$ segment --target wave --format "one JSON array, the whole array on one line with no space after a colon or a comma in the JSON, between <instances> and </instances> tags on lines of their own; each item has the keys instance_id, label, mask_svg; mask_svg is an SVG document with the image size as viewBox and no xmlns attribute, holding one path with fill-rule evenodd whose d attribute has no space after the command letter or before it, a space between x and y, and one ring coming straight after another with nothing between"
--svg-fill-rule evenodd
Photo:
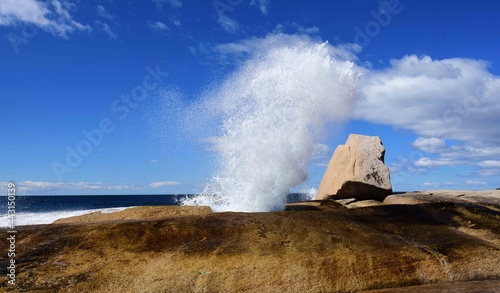
<instances>
[{"instance_id":1,"label":"wave","mask_svg":"<svg viewBox=\"0 0 500 293\"><path fill-rule=\"evenodd\" d=\"M15 226L38 225L46 224L50 224L60 219L83 215L92 213L96 212L109 213L118 212L126 209L131 207L120 207L116 208L107 208L99 209L79 210L63 211L41 212L21 212L15 214ZM0 227L3 228L9 227L9 219L7 215L2 215L0 218Z\"/></svg>"}]
</instances>

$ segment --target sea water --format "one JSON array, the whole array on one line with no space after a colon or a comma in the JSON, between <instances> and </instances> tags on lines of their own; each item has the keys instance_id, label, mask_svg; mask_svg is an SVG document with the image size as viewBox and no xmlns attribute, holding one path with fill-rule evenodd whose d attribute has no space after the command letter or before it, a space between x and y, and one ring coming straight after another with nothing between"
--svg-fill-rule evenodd
<instances>
[{"instance_id":1,"label":"sea water","mask_svg":"<svg viewBox=\"0 0 500 293\"><path fill-rule=\"evenodd\" d=\"M49 224L59 219L83 215L95 212L111 213L121 211L131 207L144 206L152 206L179 205L180 199L188 197L195 197L198 195L182 195L166 194L164 195L90 195L68 196L61 195L57 196L17 196L15 202L16 202L15 211L16 226ZM7 197L3 195L0 199L0 228L4 228L9 226L9 220L7 212ZM287 196L287 201L292 202L300 201L308 199L310 195L306 193L292 193Z\"/></svg>"},{"instance_id":2,"label":"sea water","mask_svg":"<svg viewBox=\"0 0 500 293\"><path fill-rule=\"evenodd\" d=\"M100 196L96 195L88 196L17 196L15 202L15 212L16 226L43 224L49 224L59 219L87 214L98 211L106 213L115 212L136 206L146 206L177 205L176 195L106 195ZM2 196L0 199L0 227L8 227L7 202L7 197Z\"/></svg>"},{"instance_id":3,"label":"sea water","mask_svg":"<svg viewBox=\"0 0 500 293\"><path fill-rule=\"evenodd\" d=\"M208 205L215 211L228 211L259 212L284 210L287 195L293 188L307 179L307 169L312 156L314 146L320 138L325 125L338 124L347 119L354 105L358 80L358 75L353 68L353 62L336 59L332 54L332 45L305 40L294 42L282 42L279 36L272 36L266 39L263 46L236 70L228 76L214 89L201 99L199 108L214 114L218 136L209 138L213 143L212 149L219 153L216 172L200 196L186 198L181 202L186 205ZM213 123L206 124L213 127Z\"/></svg>"}]
</instances>

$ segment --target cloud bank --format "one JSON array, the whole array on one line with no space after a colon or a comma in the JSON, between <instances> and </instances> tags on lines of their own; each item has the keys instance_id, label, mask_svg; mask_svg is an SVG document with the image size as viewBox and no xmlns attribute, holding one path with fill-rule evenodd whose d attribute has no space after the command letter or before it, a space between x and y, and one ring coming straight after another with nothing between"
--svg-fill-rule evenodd
<instances>
[{"instance_id":1,"label":"cloud bank","mask_svg":"<svg viewBox=\"0 0 500 293\"><path fill-rule=\"evenodd\" d=\"M21 182L15 182L17 195L43 195L64 194L68 195L75 194L103 194L117 192L121 194L132 193L141 193L148 192L152 189L163 188L182 185L182 182L172 181L164 181L154 182L145 185L129 184L117 184L97 182L70 182L66 183L39 181L23 181ZM7 182L0 182L0 192L7 194L6 185L7 187Z\"/></svg>"},{"instance_id":2,"label":"cloud bank","mask_svg":"<svg viewBox=\"0 0 500 293\"><path fill-rule=\"evenodd\" d=\"M388 68L381 70L360 69L363 73L363 80L361 90L361 97L356 107L355 118L377 124L389 125L395 128L410 130L419 136L412 144L416 149L422 151L424 156L414 162L415 166L424 167L451 166L463 165L476 166L484 171L497 172L500 166L495 159L500 156L500 130L498 126L500 109L500 77L491 74L488 69L489 65L486 61L461 58L453 58L441 60L434 60L429 56L408 55L400 59L392 59Z\"/></svg>"},{"instance_id":3,"label":"cloud bank","mask_svg":"<svg viewBox=\"0 0 500 293\"><path fill-rule=\"evenodd\" d=\"M13 26L21 24L28 24L33 25L53 34L62 37L67 37L67 34L77 31L85 31L90 30L90 27L74 20L70 12L76 10L76 6L70 2L54 0L48 2L44 2L37 0L0 0L0 26Z\"/></svg>"}]
</instances>

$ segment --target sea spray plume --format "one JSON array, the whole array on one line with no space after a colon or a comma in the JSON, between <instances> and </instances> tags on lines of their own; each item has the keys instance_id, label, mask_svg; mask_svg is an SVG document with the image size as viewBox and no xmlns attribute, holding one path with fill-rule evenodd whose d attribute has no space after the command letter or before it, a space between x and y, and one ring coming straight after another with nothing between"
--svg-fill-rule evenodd
<instances>
[{"instance_id":1,"label":"sea spray plume","mask_svg":"<svg viewBox=\"0 0 500 293\"><path fill-rule=\"evenodd\" d=\"M273 38L268 38L265 49L257 53L223 82L219 89L211 94L209 104L219 108L222 118L220 128L221 136L216 139L214 147L220 154L217 173L201 195L184 199L182 203L186 205L208 205L215 211L230 211L259 212L284 210L287 195L293 187L306 180L308 166L316 139L325 124L333 121L340 122L347 119L355 100L358 76L353 69L353 63L334 59L329 54L331 47L328 43L318 43L301 41L295 44L281 44Z\"/></svg>"}]
</instances>

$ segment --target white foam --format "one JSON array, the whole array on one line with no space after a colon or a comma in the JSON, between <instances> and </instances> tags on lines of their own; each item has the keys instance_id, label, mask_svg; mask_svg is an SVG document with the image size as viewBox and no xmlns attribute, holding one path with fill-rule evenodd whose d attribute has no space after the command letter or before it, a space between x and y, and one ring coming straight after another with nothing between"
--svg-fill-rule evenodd
<instances>
[{"instance_id":1,"label":"white foam","mask_svg":"<svg viewBox=\"0 0 500 293\"><path fill-rule=\"evenodd\" d=\"M26 212L16 213L15 216L16 223L15 226L35 225L46 224L50 224L57 220L61 219L93 213L95 212L110 213L121 211L126 209L129 207L121 207L119 208L91 209L92 210L65 211L45 212L34 213L30 212ZM4 228L9 226L9 224L7 215L2 215L0 218L0 227Z\"/></svg>"},{"instance_id":2,"label":"white foam","mask_svg":"<svg viewBox=\"0 0 500 293\"><path fill-rule=\"evenodd\" d=\"M348 118L354 104L358 77L351 62L337 60L329 55L331 46L326 43L315 43L311 41L301 41L294 44L285 44L275 41L274 37L269 37L264 50L256 54L224 81L219 88L209 94L203 102L205 106L218 109L206 109L212 113L218 113L221 118L220 135L215 141L214 148L220 155L216 175L206 187L202 195L186 198L181 202L185 205L208 205L215 211L231 211L258 212L284 210L287 195L293 187L303 182L307 177L307 168L311 158L314 144L325 124L333 121L340 122Z\"/></svg>"},{"instance_id":3,"label":"white foam","mask_svg":"<svg viewBox=\"0 0 500 293\"><path fill-rule=\"evenodd\" d=\"M314 200L315 197L317 192L317 189L313 187L306 187L308 188L304 188L301 192L302 196L302 200L306 201L310 200Z\"/></svg>"}]
</instances>

